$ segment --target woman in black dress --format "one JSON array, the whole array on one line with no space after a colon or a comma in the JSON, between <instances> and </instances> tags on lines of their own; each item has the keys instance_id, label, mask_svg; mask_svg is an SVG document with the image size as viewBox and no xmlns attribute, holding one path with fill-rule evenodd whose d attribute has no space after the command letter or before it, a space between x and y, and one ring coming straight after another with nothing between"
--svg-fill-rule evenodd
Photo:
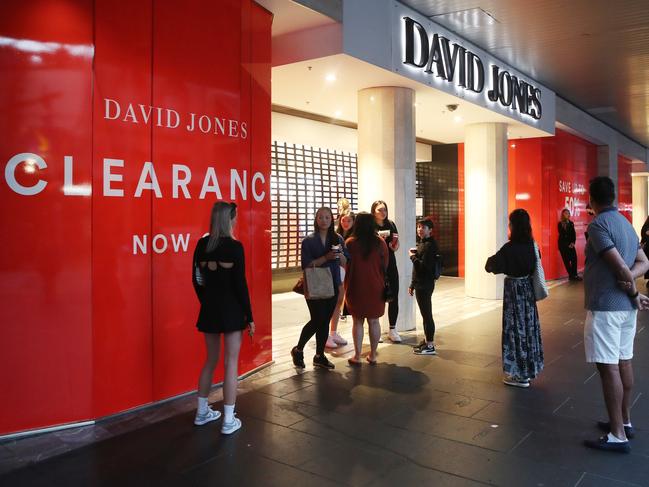
<instances>
[{"instance_id":1,"label":"woman in black dress","mask_svg":"<svg viewBox=\"0 0 649 487\"><path fill-rule=\"evenodd\" d=\"M506 376L502 381L507 385L528 388L531 382L543 369L543 351L539 318L531 277L536 265L536 245L533 238L529 214L523 209L516 209L509 216L510 239L498 252L487 260L484 270L496 274L502 273L506 275L504 283L503 308L502 354L503 368Z\"/></svg>"},{"instance_id":2,"label":"woman in black dress","mask_svg":"<svg viewBox=\"0 0 649 487\"><path fill-rule=\"evenodd\" d=\"M198 241L193 258L192 279L195 290L201 305L197 325L198 330L204 334L207 356L199 377L198 390L198 408L194 423L199 426L215 420L221 416L221 412L212 410L208 404L208 396L212 383L214 371L220 356L220 338L223 333L224 349L224 365L225 373L223 390L224 400L224 418L221 430L222 434L230 434L241 428L241 422L234 414L238 373L238 359L242 338L242 331L248 327L250 336L254 334L255 327L252 315L249 295L245 274L245 258L242 244L232 237L232 229L236 221L236 207L234 203L218 202L213 205L211 214L210 233Z\"/></svg>"},{"instance_id":3,"label":"woman in black dress","mask_svg":"<svg viewBox=\"0 0 649 487\"><path fill-rule=\"evenodd\" d=\"M399 295L399 275L397 267L395 252L399 249L398 231L394 222L388 219L388 207L384 200L376 200L371 207L371 213L375 219L378 235L383 238L388 248L389 262L386 275L395 298L389 302L388 307L389 330L388 337L393 343L401 343L401 338L396 330L399 307L398 297Z\"/></svg>"}]
</instances>

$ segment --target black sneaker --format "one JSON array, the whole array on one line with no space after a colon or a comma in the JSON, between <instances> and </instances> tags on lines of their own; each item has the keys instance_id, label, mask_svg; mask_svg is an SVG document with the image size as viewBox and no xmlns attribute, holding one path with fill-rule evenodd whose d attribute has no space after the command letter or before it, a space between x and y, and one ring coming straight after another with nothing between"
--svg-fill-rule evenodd
<instances>
[{"instance_id":1,"label":"black sneaker","mask_svg":"<svg viewBox=\"0 0 649 487\"><path fill-rule=\"evenodd\" d=\"M608 422L602 421L598 421L597 424L600 430L601 430L608 433L611 431L610 428L610 423ZM631 426L624 426L625 436L626 434L627 439L633 439L635 435L634 428Z\"/></svg>"},{"instance_id":2,"label":"black sneaker","mask_svg":"<svg viewBox=\"0 0 649 487\"><path fill-rule=\"evenodd\" d=\"M630 445L628 440L624 442L608 442L608 437L607 435L595 440L584 440L584 445L589 448L620 453L629 453L631 449Z\"/></svg>"},{"instance_id":3,"label":"black sneaker","mask_svg":"<svg viewBox=\"0 0 649 487\"><path fill-rule=\"evenodd\" d=\"M291 354L294 366L300 368L305 368L304 356L302 351L298 350L297 347L293 347L292 351L291 349Z\"/></svg>"},{"instance_id":4,"label":"black sneaker","mask_svg":"<svg viewBox=\"0 0 649 487\"><path fill-rule=\"evenodd\" d=\"M335 368L334 364L330 362L324 354L323 354L319 356L318 355L314 355L313 360L313 366L328 369L333 369Z\"/></svg>"},{"instance_id":5,"label":"black sneaker","mask_svg":"<svg viewBox=\"0 0 649 487\"><path fill-rule=\"evenodd\" d=\"M414 354L421 355L436 355L436 350L434 345L429 346L427 342L426 341L422 341L419 345L413 348L413 350Z\"/></svg>"}]
</instances>

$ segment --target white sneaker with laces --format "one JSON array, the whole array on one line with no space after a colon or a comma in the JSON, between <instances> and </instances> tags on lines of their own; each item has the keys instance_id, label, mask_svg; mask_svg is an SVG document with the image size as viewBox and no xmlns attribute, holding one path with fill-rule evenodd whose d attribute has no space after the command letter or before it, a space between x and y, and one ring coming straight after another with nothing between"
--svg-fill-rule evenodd
<instances>
[{"instance_id":1,"label":"white sneaker with laces","mask_svg":"<svg viewBox=\"0 0 649 487\"><path fill-rule=\"evenodd\" d=\"M337 345L344 346L348 344L347 340L346 340L336 332L334 332L330 337Z\"/></svg>"},{"instance_id":2,"label":"white sneaker with laces","mask_svg":"<svg viewBox=\"0 0 649 487\"><path fill-rule=\"evenodd\" d=\"M229 435L235 432L239 429L241 428L242 424L241 420L235 416L233 419L233 421L229 423L223 422L221 430L221 433L224 434Z\"/></svg>"},{"instance_id":3,"label":"white sneaker with laces","mask_svg":"<svg viewBox=\"0 0 649 487\"><path fill-rule=\"evenodd\" d=\"M197 411L194 422L195 425L203 425L210 422L217 420L221 417L221 412L213 410L208 406L206 413L201 414Z\"/></svg>"},{"instance_id":4,"label":"white sneaker with laces","mask_svg":"<svg viewBox=\"0 0 649 487\"><path fill-rule=\"evenodd\" d=\"M329 336L328 336L325 347L330 349L334 349L338 347L338 345L335 340L335 338L331 335Z\"/></svg>"},{"instance_id":5,"label":"white sneaker with laces","mask_svg":"<svg viewBox=\"0 0 649 487\"><path fill-rule=\"evenodd\" d=\"M390 329L388 333L388 338L394 343L401 343L402 340L396 329Z\"/></svg>"}]
</instances>

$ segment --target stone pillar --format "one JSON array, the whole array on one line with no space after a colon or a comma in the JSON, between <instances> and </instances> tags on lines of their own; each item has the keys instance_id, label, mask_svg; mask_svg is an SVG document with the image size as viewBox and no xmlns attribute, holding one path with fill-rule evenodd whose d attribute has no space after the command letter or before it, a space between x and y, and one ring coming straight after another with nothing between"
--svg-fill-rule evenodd
<instances>
[{"instance_id":1,"label":"stone pillar","mask_svg":"<svg viewBox=\"0 0 649 487\"><path fill-rule=\"evenodd\" d=\"M508 188L507 125L500 123L481 123L468 125L465 130L465 290L467 296L488 299L502 298L503 277L487 273L484 269L486 259L493 254L507 241L508 231Z\"/></svg>"},{"instance_id":2,"label":"stone pillar","mask_svg":"<svg viewBox=\"0 0 649 487\"><path fill-rule=\"evenodd\" d=\"M642 227L649 213L649 202L648 179L649 173L634 173L632 176L632 219L634 228L639 236Z\"/></svg>"},{"instance_id":3,"label":"stone pillar","mask_svg":"<svg viewBox=\"0 0 649 487\"><path fill-rule=\"evenodd\" d=\"M415 328L415 300L406 293L412 274L412 265L408 256L408 249L415 245L416 232L415 199L415 132L414 91L408 88L394 87L376 87L361 90L358 94L358 178L359 210L369 212L372 202L376 200L383 200L388 204L389 218L395 222L399 231L400 248L396 254L397 265L399 273L399 315L397 323L397 330L410 330ZM387 329L387 308L383 328Z\"/></svg>"},{"instance_id":4,"label":"stone pillar","mask_svg":"<svg viewBox=\"0 0 649 487\"><path fill-rule=\"evenodd\" d=\"M616 197L615 204L617 204L618 184L618 148L616 142L612 142L607 145L599 146L597 147L598 167L598 176L607 176L612 180L615 185L616 191Z\"/></svg>"}]
</instances>

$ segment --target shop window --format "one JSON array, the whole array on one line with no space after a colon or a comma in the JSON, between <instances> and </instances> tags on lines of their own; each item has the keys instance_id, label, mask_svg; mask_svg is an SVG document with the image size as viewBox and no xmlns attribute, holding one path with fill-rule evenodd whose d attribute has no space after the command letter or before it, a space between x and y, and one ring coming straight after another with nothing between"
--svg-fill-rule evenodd
<instances>
[{"instance_id":1,"label":"shop window","mask_svg":"<svg viewBox=\"0 0 649 487\"><path fill-rule=\"evenodd\" d=\"M316 208L329 205L337 218L337 201L344 197L350 200L352 209L357 209L358 188L357 177L357 155L333 150L273 142L271 148L271 155L272 255L271 264L273 269L295 269L300 267L300 249L302 239L312 231Z\"/></svg>"}]
</instances>

